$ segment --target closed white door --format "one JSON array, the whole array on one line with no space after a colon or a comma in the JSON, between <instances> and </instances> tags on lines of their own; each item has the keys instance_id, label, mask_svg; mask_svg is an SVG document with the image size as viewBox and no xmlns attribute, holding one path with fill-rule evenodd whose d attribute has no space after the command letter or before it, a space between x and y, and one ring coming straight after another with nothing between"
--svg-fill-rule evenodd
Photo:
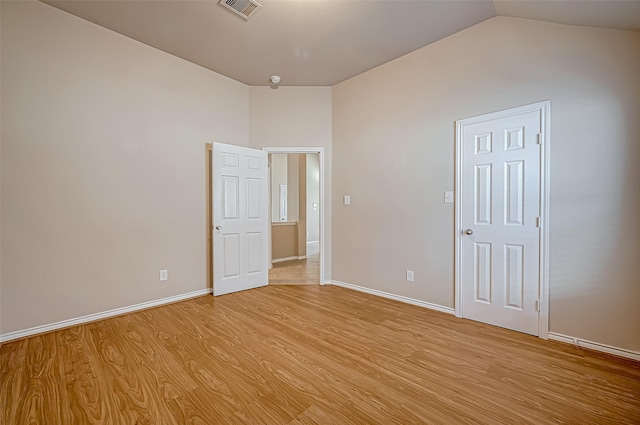
<instances>
[{"instance_id":1,"label":"closed white door","mask_svg":"<svg viewBox=\"0 0 640 425\"><path fill-rule=\"evenodd\" d=\"M218 143L213 143L213 171L212 175L213 201L213 288L214 296L268 285L268 177L267 154L260 150Z\"/></svg>"},{"instance_id":2,"label":"closed white door","mask_svg":"<svg viewBox=\"0 0 640 425\"><path fill-rule=\"evenodd\" d=\"M462 121L458 128L461 145L460 165L461 169L459 241L460 250L461 308L463 317L535 335L539 333L540 245L541 177L541 153L539 139L542 128L542 111L535 110L519 113L492 114L485 119L480 117Z\"/></svg>"}]
</instances>

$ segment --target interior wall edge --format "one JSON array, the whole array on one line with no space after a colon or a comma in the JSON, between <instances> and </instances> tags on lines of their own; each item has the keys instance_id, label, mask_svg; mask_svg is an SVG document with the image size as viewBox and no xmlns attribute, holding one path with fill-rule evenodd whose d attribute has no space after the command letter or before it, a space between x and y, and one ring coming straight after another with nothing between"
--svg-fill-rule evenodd
<instances>
[{"instance_id":1,"label":"interior wall edge","mask_svg":"<svg viewBox=\"0 0 640 425\"><path fill-rule=\"evenodd\" d=\"M212 288L208 288L163 298L105 311L69 319L16 331L11 332L4 334L0 334L0 344L15 340L46 333L66 328L97 321L134 312L156 307L206 295L212 293Z\"/></svg>"},{"instance_id":2,"label":"interior wall edge","mask_svg":"<svg viewBox=\"0 0 640 425\"><path fill-rule=\"evenodd\" d=\"M454 315L454 309L449 307L423 301L412 298L390 293L369 288L341 281L332 280L330 281L325 281L325 284L329 284L377 296L421 307L426 308L444 313Z\"/></svg>"},{"instance_id":3,"label":"interior wall edge","mask_svg":"<svg viewBox=\"0 0 640 425\"><path fill-rule=\"evenodd\" d=\"M548 332L548 339L555 341L573 345L584 348L625 358L640 361L640 352L612 346L575 337L552 332Z\"/></svg>"},{"instance_id":4,"label":"interior wall edge","mask_svg":"<svg viewBox=\"0 0 640 425\"><path fill-rule=\"evenodd\" d=\"M1 38L2 130L2 202L0 334L4 336L127 306L206 288L207 252L206 211L206 163L202 145L213 140L249 146L249 87L226 77L120 35L40 2L2 2ZM169 283L159 283L159 270L169 270Z\"/></svg>"}]
</instances>

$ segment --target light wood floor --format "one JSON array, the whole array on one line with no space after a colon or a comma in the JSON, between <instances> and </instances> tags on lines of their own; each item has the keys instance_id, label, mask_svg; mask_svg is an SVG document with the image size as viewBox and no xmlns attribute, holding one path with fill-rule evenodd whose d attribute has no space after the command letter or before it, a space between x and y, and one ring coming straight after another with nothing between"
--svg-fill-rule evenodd
<instances>
[{"instance_id":1,"label":"light wood floor","mask_svg":"<svg viewBox=\"0 0 640 425\"><path fill-rule=\"evenodd\" d=\"M319 253L310 254L305 260L295 260L277 263L273 264L273 268L269 272L269 284L274 285L317 285L320 283L319 272Z\"/></svg>"},{"instance_id":2,"label":"light wood floor","mask_svg":"<svg viewBox=\"0 0 640 425\"><path fill-rule=\"evenodd\" d=\"M215 298L208 296L4 344L0 349L1 424L314 424L318 425L379 424L640 424L640 363L625 360L461 319L441 313L332 286L271 286Z\"/></svg>"}]
</instances>

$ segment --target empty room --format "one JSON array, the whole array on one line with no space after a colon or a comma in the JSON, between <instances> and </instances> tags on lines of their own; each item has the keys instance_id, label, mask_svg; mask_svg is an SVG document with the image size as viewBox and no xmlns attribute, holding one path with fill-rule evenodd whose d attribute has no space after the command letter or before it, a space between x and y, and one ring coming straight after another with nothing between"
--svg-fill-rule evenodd
<instances>
[{"instance_id":1,"label":"empty room","mask_svg":"<svg viewBox=\"0 0 640 425\"><path fill-rule=\"evenodd\" d=\"M0 424L348 424L640 424L640 28L640 1L364 0L1 0L0 9Z\"/></svg>"}]
</instances>

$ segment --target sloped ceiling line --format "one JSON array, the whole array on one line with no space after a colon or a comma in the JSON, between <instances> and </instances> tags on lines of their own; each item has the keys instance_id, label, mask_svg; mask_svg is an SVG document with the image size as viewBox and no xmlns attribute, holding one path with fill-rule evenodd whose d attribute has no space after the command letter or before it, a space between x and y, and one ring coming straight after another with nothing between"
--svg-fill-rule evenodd
<instances>
[{"instance_id":1,"label":"sloped ceiling line","mask_svg":"<svg viewBox=\"0 0 640 425\"><path fill-rule=\"evenodd\" d=\"M338 0L329 1L261 0L262 8L248 21L225 10L217 0L195 1L42 0L47 4L146 44L246 84L254 86L268 86L270 75L281 75L284 86L331 86L387 62L498 15L549 21L568 24L593 26L640 31L640 1L601 0L597 1L531 1L451 0L409 1L402 0L368 1Z\"/></svg>"}]
</instances>

